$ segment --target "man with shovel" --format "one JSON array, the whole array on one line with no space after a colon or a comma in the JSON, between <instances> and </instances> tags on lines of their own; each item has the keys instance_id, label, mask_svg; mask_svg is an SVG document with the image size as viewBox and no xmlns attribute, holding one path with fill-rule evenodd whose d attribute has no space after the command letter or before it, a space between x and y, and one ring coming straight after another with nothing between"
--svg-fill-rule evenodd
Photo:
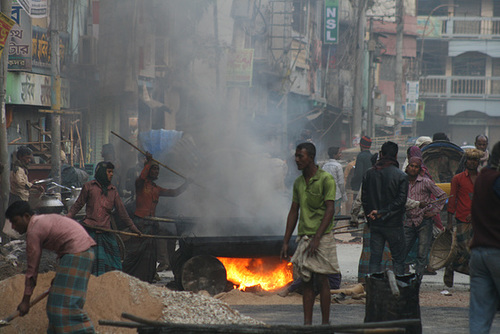
<instances>
[{"instance_id":1,"label":"man with shovel","mask_svg":"<svg viewBox=\"0 0 500 334\"><path fill-rule=\"evenodd\" d=\"M24 294L21 302L18 307L19 315L24 316L30 311L30 300L37 282L38 270L41 258L42 248L57 252L59 259L59 263L49 292L46 310L49 321L49 332L60 333L94 333L94 327L87 314L83 309L94 256L94 252L92 248L96 243L88 234L82 226L73 220L57 214L34 215L27 201L17 201L10 205L5 214L6 218L10 220L14 229L21 234L26 234L27 267Z\"/></svg>"}]
</instances>

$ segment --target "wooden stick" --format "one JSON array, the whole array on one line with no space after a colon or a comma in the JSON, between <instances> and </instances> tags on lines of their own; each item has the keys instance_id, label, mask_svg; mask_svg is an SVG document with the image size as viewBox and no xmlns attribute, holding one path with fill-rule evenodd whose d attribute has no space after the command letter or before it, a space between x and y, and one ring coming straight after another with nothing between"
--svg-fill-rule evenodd
<instances>
[{"instance_id":1,"label":"wooden stick","mask_svg":"<svg viewBox=\"0 0 500 334\"><path fill-rule=\"evenodd\" d=\"M363 229L357 229L355 230L345 231L337 232L332 233L334 234L340 234L347 233L356 232L363 231Z\"/></svg>"},{"instance_id":2,"label":"wooden stick","mask_svg":"<svg viewBox=\"0 0 500 334\"><path fill-rule=\"evenodd\" d=\"M84 227L104 232L108 232L118 234L142 238L146 238L167 239L179 239L182 237L178 236L160 236L144 234L139 235L139 234L128 232L117 230L103 228L99 227L89 226L85 224L82 224Z\"/></svg>"},{"instance_id":3,"label":"wooden stick","mask_svg":"<svg viewBox=\"0 0 500 334\"><path fill-rule=\"evenodd\" d=\"M110 132L131 146L137 150L141 153L146 156L146 152L145 152L135 145L129 141L119 135L113 131ZM152 157L152 161L167 169L173 173L179 176L184 179L186 179L188 178L167 166L157 160L153 158Z\"/></svg>"},{"instance_id":4,"label":"wooden stick","mask_svg":"<svg viewBox=\"0 0 500 334\"><path fill-rule=\"evenodd\" d=\"M146 152L145 152L129 141L119 135L113 131L110 132L134 148L144 155L146 156ZM152 160L168 170L186 180L188 178L178 172L169 167L164 164L153 158L152 159ZM219 198L231 204L240 208L242 207L241 206L231 201L224 197L219 194L216 194L218 199ZM194 182L191 183L207 191L208 192L212 192L211 190L206 187ZM254 213L243 208L242 209L245 211L252 214Z\"/></svg>"},{"instance_id":5,"label":"wooden stick","mask_svg":"<svg viewBox=\"0 0 500 334\"><path fill-rule=\"evenodd\" d=\"M454 196L455 195L451 195L440 199L435 200L428 203L427 203L428 205L436 203L450 198Z\"/></svg>"},{"instance_id":6,"label":"wooden stick","mask_svg":"<svg viewBox=\"0 0 500 334\"><path fill-rule=\"evenodd\" d=\"M339 226L332 228L332 231L344 228L351 227L353 226L347 225L342 225L344 226ZM363 221L362 223L358 223L358 225L366 224Z\"/></svg>"}]
</instances>

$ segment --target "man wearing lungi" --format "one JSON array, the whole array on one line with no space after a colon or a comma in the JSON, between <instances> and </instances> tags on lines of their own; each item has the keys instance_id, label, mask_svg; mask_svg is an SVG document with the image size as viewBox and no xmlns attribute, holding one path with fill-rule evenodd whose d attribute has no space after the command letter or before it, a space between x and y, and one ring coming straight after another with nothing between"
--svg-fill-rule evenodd
<instances>
[{"instance_id":1,"label":"man wearing lungi","mask_svg":"<svg viewBox=\"0 0 500 334\"><path fill-rule=\"evenodd\" d=\"M474 184L478 175L478 168L479 162L484 152L477 149L467 149L465 153L465 171L455 175L451 181L450 197L447 208L448 214L448 221L446 229L453 230L453 218L455 218L455 223L456 229L455 233L457 245L455 256L450 264L446 267L443 279L446 286L452 287L454 279L454 271L469 275L469 265L470 253L469 244L473 234L473 230L471 222L471 212Z\"/></svg>"},{"instance_id":2,"label":"man wearing lungi","mask_svg":"<svg viewBox=\"0 0 500 334\"><path fill-rule=\"evenodd\" d=\"M296 147L295 158L296 165L303 173L294 181L292 203L287 219L286 229L280 258L288 259L288 244L298 222L298 246L291 260L294 265L294 269L304 282L303 293L304 325L311 325L314 301L315 297L314 283L319 284L321 310L322 314L322 324L329 324L331 297L327 274L340 273L337 257L335 240L331 230L333 226L334 205L336 186L333 176L320 168L315 163L316 147L311 143L301 143Z\"/></svg>"},{"instance_id":3,"label":"man wearing lungi","mask_svg":"<svg viewBox=\"0 0 500 334\"><path fill-rule=\"evenodd\" d=\"M111 183L114 171L114 167L112 163L108 162L100 162L96 167L94 180L85 183L78 198L69 211L67 217L72 218L86 205L86 215L83 221L90 236L96 241L97 245L94 246L95 260L92 267L92 274L98 276L113 270L122 270L122 266L119 248L113 232L103 232L96 229L92 229L92 227L111 229L111 217L113 208L116 208L118 215L122 222L128 226L132 231L140 235L141 233L134 224L128 215L123 203L119 196L117 189Z\"/></svg>"},{"instance_id":4,"label":"man wearing lungi","mask_svg":"<svg viewBox=\"0 0 500 334\"><path fill-rule=\"evenodd\" d=\"M49 321L48 333L94 333L94 327L87 314L83 309L85 303L86 295L94 254L92 247L96 244L81 225L69 218L56 214L34 215L27 201L17 201L9 206L5 215L11 222L14 229L21 234L26 234L27 267L24 294L21 302L18 307L21 316L26 315L30 309L30 300L37 282L37 277L43 248L56 252L59 258L59 263L50 290L46 310Z\"/></svg>"},{"instance_id":5,"label":"man wearing lungi","mask_svg":"<svg viewBox=\"0 0 500 334\"><path fill-rule=\"evenodd\" d=\"M169 189L160 187L154 181L159 177L159 164L153 160L152 155L148 152L146 155L146 162L142 171L135 184L136 188L136 208L135 212L134 223L140 228L143 233L156 235L159 231L159 224L155 221L144 219L146 217L155 217L157 204L160 196L173 197L180 195L186 188L189 182L185 182L179 187L175 189ZM153 282L157 269L157 258L162 255L163 264L170 260L163 258L171 257L175 250L175 242L170 241L164 242L151 238L145 240L137 238L132 238L126 241L127 255L123 264L123 270L127 273L140 279L147 282ZM158 267L159 272L164 268Z\"/></svg>"}]
</instances>

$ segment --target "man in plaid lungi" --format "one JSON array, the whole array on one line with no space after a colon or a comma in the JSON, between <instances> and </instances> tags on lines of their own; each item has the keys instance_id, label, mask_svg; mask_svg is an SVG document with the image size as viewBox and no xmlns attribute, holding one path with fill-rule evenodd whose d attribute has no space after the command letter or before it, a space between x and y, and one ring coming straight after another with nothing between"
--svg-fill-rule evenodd
<instances>
[{"instance_id":1,"label":"man in plaid lungi","mask_svg":"<svg viewBox=\"0 0 500 334\"><path fill-rule=\"evenodd\" d=\"M95 241L91 238L82 226L72 219L56 214L35 215L26 201L16 201L8 208L5 215L11 222L14 229L21 234L26 234L27 267L24 294L21 302L18 307L21 316L26 315L30 309L30 300L37 282L38 270L42 252L42 248L57 252L59 263L56 274L51 286L46 309L49 322L48 333L95 333L94 327L87 314L83 309L94 256L92 246L96 245Z\"/></svg>"}]
</instances>

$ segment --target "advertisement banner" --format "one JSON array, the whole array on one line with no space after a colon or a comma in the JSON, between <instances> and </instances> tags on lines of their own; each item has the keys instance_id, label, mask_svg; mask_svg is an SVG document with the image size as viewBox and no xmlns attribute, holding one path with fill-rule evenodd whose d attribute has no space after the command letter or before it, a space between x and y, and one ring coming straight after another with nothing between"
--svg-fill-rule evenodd
<instances>
[{"instance_id":1,"label":"advertisement banner","mask_svg":"<svg viewBox=\"0 0 500 334\"><path fill-rule=\"evenodd\" d=\"M47 0L18 0L19 3L29 16L33 18L42 18L46 17L48 12L47 9Z\"/></svg>"},{"instance_id":2,"label":"advertisement banner","mask_svg":"<svg viewBox=\"0 0 500 334\"><path fill-rule=\"evenodd\" d=\"M242 49L234 51L228 54L227 62L226 77L226 86L238 86L251 87L252 82L253 68L253 61L254 49Z\"/></svg>"},{"instance_id":3,"label":"advertisement banner","mask_svg":"<svg viewBox=\"0 0 500 334\"><path fill-rule=\"evenodd\" d=\"M325 0L325 19L324 40L324 44L338 44L338 14L339 0Z\"/></svg>"},{"instance_id":4,"label":"advertisement banner","mask_svg":"<svg viewBox=\"0 0 500 334\"><path fill-rule=\"evenodd\" d=\"M0 11L0 57L5 47L6 41L9 35L10 29L14 26L15 22L15 21L8 17Z\"/></svg>"},{"instance_id":5,"label":"advertisement banner","mask_svg":"<svg viewBox=\"0 0 500 334\"><path fill-rule=\"evenodd\" d=\"M31 59L32 55L32 44L31 23L31 19L18 3L15 0L12 7L12 13L11 18L16 22L10 32L11 39L10 40L9 46L8 71L31 71L32 67L32 63Z\"/></svg>"}]
</instances>

